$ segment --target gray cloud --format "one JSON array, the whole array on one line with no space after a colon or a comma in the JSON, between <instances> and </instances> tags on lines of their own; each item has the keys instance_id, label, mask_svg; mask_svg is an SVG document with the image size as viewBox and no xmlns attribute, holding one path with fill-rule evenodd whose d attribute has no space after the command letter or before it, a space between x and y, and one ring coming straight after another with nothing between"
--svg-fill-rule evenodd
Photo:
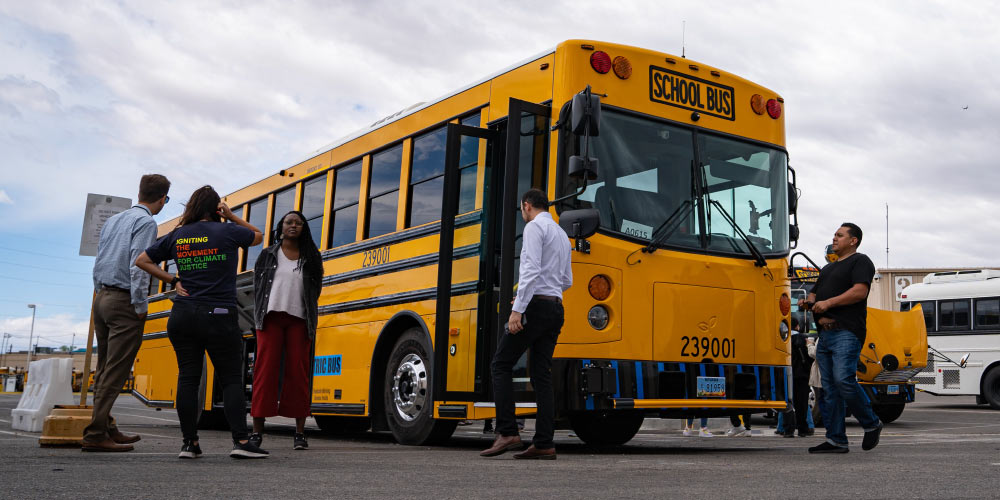
<instances>
[{"instance_id":1,"label":"gray cloud","mask_svg":"<svg viewBox=\"0 0 1000 500\"><path fill-rule=\"evenodd\" d=\"M24 203L0 207L5 215L29 214L54 220L78 213L86 191L130 195L140 174L155 170L172 177L177 200L205 181L229 192L299 160L320 146L417 101L427 101L570 38L594 38L680 54L682 21L686 21L686 56L764 84L785 98L788 147L801 187L802 248L817 258L838 223L851 219L866 228L865 250L884 263L885 203L890 205L891 265L990 265L1000 237L993 213L1000 212L993 190L1000 178L993 146L1000 134L1000 73L995 70L1000 40L997 5L933 2L895 3L845 2L820 6L787 1L721 4L666 2L507 2L376 2L252 2L54 4L20 2L0 7L0 148L0 185ZM180 207L171 203L164 215L173 215Z\"/></svg>"}]
</instances>

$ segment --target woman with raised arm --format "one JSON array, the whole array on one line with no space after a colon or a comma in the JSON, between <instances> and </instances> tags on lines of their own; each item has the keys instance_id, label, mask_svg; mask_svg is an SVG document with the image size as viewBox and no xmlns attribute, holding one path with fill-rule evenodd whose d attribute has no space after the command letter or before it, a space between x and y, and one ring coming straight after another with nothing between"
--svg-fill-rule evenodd
<instances>
[{"instance_id":1,"label":"woman with raised arm","mask_svg":"<svg viewBox=\"0 0 1000 500\"><path fill-rule=\"evenodd\" d=\"M284 215L274 231L271 245L260 254L254 269L255 322L257 345L254 364L251 412L253 419L253 430L248 440L260 447L266 417L280 416L296 419L296 428L293 440L293 450L304 450L309 447L304 433L305 418L310 414L310 389L309 378L317 321L318 301L322 286L323 267L321 255L315 244L304 215L298 211L291 211Z\"/></svg>"},{"instance_id":2,"label":"woman with raised arm","mask_svg":"<svg viewBox=\"0 0 1000 500\"><path fill-rule=\"evenodd\" d=\"M176 406L183 436L183 444L179 458L197 458L202 454L196 429L200 408L198 396L202 374L204 353L208 353L214 367L217 380L222 389L225 415L230 427L234 444L230 456L236 458L266 458L268 453L248 441L246 421L246 405L242 376L243 339L238 324L235 277L237 272L238 248L259 244L263 240L261 231L234 214L211 186L206 185L196 190L191 196L176 228L156 242L137 258L136 265L160 280L173 284L176 292L167 325L167 333L175 351L178 367ZM156 264L169 259L176 261L177 275L170 275Z\"/></svg>"}]
</instances>

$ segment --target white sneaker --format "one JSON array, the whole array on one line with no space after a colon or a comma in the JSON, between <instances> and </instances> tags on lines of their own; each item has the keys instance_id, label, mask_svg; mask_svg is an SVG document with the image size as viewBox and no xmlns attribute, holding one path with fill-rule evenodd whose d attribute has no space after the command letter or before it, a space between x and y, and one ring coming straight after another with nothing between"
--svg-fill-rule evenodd
<instances>
[{"instance_id":1,"label":"white sneaker","mask_svg":"<svg viewBox=\"0 0 1000 500\"><path fill-rule=\"evenodd\" d=\"M694 435L694 433L693 429L687 428L686 428L682 430L682 435L686 437L690 437Z\"/></svg>"},{"instance_id":2,"label":"white sneaker","mask_svg":"<svg viewBox=\"0 0 1000 500\"><path fill-rule=\"evenodd\" d=\"M741 425L739 426L735 426L729 429L726 433L726 437L733 437L740 436L746 429Z\"/></svg>"},{"instance_id":3,"label":"white sneaker","mask_svg":"<svg viewBox=\"0 0 1000 500\"><path fill-rule=\"evenodd\" d=\"M713 435L708 429L703 427L699 431L699 437L705 437L709 438L714 436Z\"/></svg>"}]
</instances>

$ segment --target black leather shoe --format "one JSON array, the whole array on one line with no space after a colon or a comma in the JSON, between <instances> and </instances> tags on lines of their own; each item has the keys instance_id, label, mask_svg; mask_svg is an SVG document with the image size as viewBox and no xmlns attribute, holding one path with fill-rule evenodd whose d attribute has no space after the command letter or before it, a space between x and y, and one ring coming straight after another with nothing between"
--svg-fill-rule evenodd
<instances>
[{"instance_id":1,"label":"black leather shoe","mask_svg":"<svg viewBox=\"0 0 1000 500\"><path fill-rule=\"evenodd\" d=\"M825 441L819 445L812 447L808 449L809 453L848 453L850 448L837 446L833 445Z\"/></svg>"},{"instance_id":2,"label":"black leather shoe","mask_svg":"<svg viewBox=\"0 0 1000 500\"><path fill-rule=\"evenodd\" d=\"M865 432L863 439L862 446L862 450L868 451L874 448L878 445L880 438L880 434L884 426L880 421L878 427L874 430Z\"/></svg>"}]
</instances>

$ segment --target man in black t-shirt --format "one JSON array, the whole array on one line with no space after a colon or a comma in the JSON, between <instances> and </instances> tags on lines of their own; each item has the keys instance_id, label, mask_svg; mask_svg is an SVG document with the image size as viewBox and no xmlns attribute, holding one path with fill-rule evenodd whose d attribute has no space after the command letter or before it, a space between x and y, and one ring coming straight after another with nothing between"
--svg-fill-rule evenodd
<instances>
[{"instance_id":1,"label":"man in black t-shirt","mask_svg":"<svg viewBox=\"0 0 1000 500\"><path fill-rule=\"evenodd\" d=\"M866 334L867 298L875 270L873 263L866 255L856 252L863 236L861 229L853 223L844 223L834 234L832 248L838 258L823 268L812 293L804 300L799 301L799 306L810 309L815 315L820 333L816 354L824 390L826 413L823 418L826 429L826 442L808 449L810 453L844 453L849 452L845 426L845 403L865 429L862 448L869 451L878 444L882 425L872 410L870 402L858 384L856 377L856 368Z\"/></svg>"}]
</instances>

